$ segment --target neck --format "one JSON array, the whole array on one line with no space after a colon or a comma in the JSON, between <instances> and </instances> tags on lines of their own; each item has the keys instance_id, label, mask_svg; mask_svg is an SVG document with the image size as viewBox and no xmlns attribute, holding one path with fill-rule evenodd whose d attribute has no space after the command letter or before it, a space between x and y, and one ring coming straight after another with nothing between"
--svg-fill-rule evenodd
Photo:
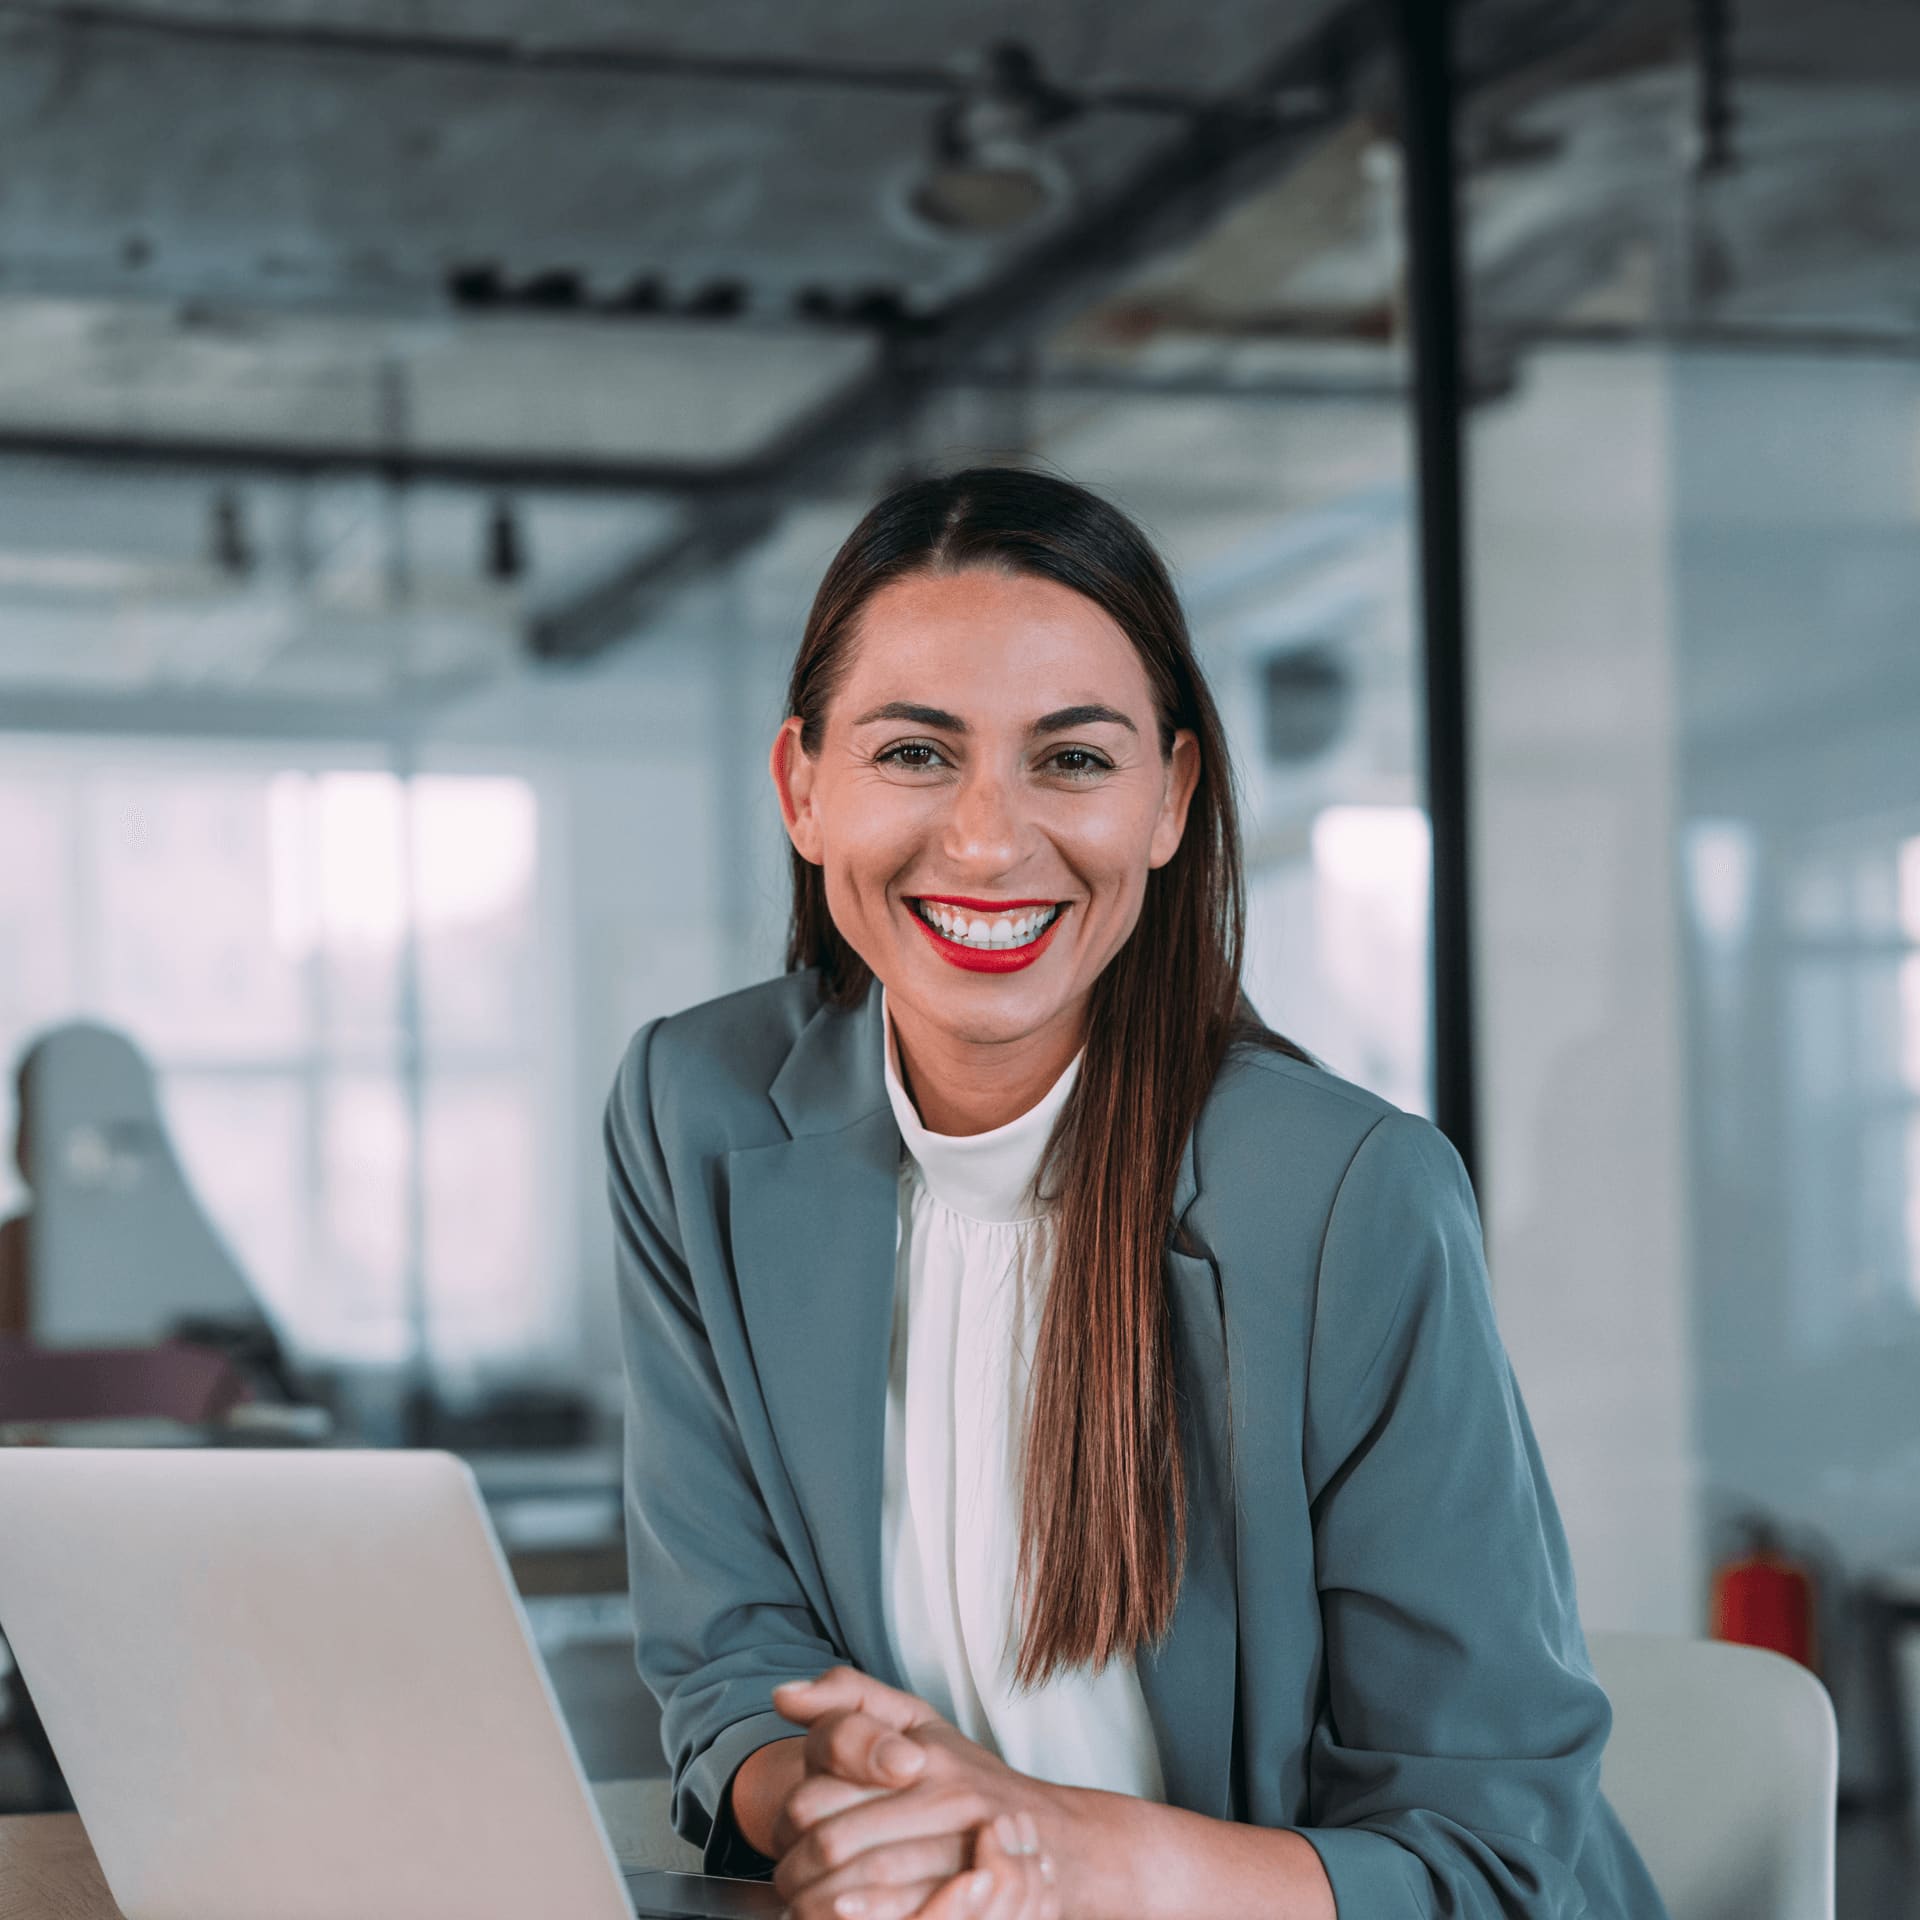
<instances>
[{"instance_id":1,"label":"neck","mask_svg":"<svg viewBox=\"0 0 1920 1920\"><path fill-rule=\"evenodd\" d=\"M1080 1050L1084 1035L1084 999L1038 1030L1003 1041L972 1042L935 1027L889 997L888 1014L893 1026L901 1080L922 1122L931 1132L956 1136L976 1135L1009 1123L1038 1104Z\"/></svg>"}]
</instances>

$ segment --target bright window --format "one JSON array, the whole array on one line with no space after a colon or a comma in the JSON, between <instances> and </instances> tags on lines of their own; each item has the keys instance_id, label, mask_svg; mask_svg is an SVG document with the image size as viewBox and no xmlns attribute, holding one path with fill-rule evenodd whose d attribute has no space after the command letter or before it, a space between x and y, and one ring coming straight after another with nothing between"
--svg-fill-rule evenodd
<instances>
[{"instance_id":1,"label":"bright window","mask_svg":"<svg viewBox=\"0 0 1920 1920\"><path fill-rule=\"evenodd\" d=\"M1920 1309L1920 830L1920 822L1860 823L1799 844L1787 858L1783 905L1787 1008L1785 1039L1793 1151L1803 1176L1795 1183L1796 1306L1803 1333L1834 1340L1848 1323L1882 1321Z\"/></svg>"},{"instance_id":2,"label":"bright window","mask_svg":"<svg viewBox=\"0 0 1920 1920\"><path fill-rule=\"evenodd\" d=\"M443 1375L547 1354L570 1337L554 1191L564 1178L540 1144L554 1135L543 1038L554 914L541 912L541 811L533 780L519 775L430 773L403 780L380 767L270 765L255 755L136 753L117 743L10 744L0 791L0 1046L11 1063L42 1026L79 1015L122 1027L154 1062L176 1147L203 1202L294 1350L314 1359L393 1364L409 1357L421 1335ZM21 1199L10 1156L0 1177L0 1204Z\"/></svg>"}]
</instances>

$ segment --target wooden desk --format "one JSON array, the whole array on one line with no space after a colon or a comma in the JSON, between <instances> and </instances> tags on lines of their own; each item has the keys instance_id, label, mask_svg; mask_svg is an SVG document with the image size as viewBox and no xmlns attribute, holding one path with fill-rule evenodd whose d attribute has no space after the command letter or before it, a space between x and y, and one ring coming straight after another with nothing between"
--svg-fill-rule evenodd
<instances>
[{"instance_id":1,"label":"wooden desk","mask_svg":"<svg viewBox=\"0 0 1920 1920\"><path fill-rule=\"evenodd\" d=\"M79 1817L71 1814L0 1817L0 1920L120 1920ZM592 1788L621 1868L649 1866L699 1872L700 1850L664 1831L664 1782L595 1782Z\"/></svg>"}]
</instances>

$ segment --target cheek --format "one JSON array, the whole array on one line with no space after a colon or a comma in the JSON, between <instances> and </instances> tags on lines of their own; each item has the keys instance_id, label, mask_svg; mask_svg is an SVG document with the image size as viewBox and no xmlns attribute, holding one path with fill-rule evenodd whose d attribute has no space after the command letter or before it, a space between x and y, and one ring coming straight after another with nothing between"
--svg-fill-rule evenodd
<instances>
[{"instance_id":1,"label":"cheek","mask_svg":"<svg viewBox=\"0 0 1920 1920\"><path fill-rule=\"evenodd\" d=\"M839 784L822 811L823 831L822 851L829 903L837 919L885 913L884 891L905 866L925 835L926 798L882 783L854 781Z\"/></svg>"},{"instance_id":2,"label":"cheek","mask_svg":"<svg viewBox=\"0 0 1920 1920\"><path fill-rule=\"evenodd\" d=\"M1085 805L1061 817L1055 839L1089 883L1122 899L1144 888L1156 814L1151 797L1143 793L1111 793L1100 796L1101 805Z\"/></svg>"}]
</instances>

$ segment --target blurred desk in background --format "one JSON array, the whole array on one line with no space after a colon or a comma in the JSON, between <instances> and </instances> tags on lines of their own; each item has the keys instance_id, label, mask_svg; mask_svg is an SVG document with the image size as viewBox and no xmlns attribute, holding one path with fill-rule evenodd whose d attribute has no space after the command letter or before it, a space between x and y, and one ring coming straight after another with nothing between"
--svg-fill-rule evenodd
<instances>
[{"instance_id":1,"label":"blurred desk in background","mask_svg":"<svg viewBox=\"0 0 1920 1920\"><path fill-rule=\"evenodd\" d=\"M627 1584L621 1451L615 1447L467 1454L586 1773L596 1781L664 1777L669 1771L661 1743L659 1705L638 1677Z\"/></svg>"},{"instance_id":2,"label":"blurred desk in background","mask_svg":"<svg viewBox=\"0 0 1920 1920\"><path fill-rule=\"evenodd\" d=\"M623 1609L627 1579L622 1504L622 1459L617 1445L547 1451L470 1453L466 1455L517 1585L523 1597L618 1595Z\"/></svg>"}]
</instances>

